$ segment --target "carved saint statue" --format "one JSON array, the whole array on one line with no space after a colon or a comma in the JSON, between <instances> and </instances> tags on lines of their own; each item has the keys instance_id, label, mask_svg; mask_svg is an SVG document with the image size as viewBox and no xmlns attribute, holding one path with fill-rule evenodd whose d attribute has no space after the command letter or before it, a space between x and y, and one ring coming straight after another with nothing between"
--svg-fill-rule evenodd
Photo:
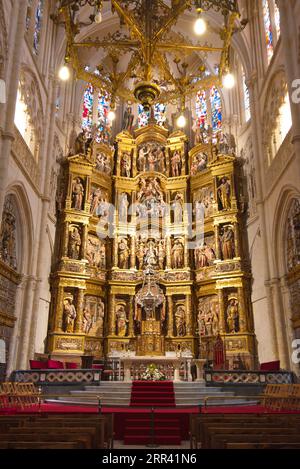
<instances>
[{"instance_id":1,"label":"carved saint statue","mask_svg":"<svg viewBox=\"0 0 300 469\"><path fill-rule=\"evenodd\" d=\"M235 239L234 232L231 226L225 226L223 230L223 234L222 234L220 239L221 243L221 248L222 252L223 260L233 259L235 256Z\"/></svg>"},{"instance_id":2,"label":"carved saint statue","mask_svg":"<svg viewBox=\"0 0 300 469\"><path fill-rule=\"evenodd\" d=\"M144 172L146 171L147 153L147 147L145 146L141 146L138 153L138 167L139 171Z\"/></svg>"},{"instance_id":3,"label":"carved saint statue","mask_svg":"<svg viewBox=\"0 0 300 469\"><path fill-rule=\"evenodd\" d=\"M129 178L131 175L131 157L129 153L125 152L121 155L121 176Z\"/></svg>"},{"instance_id":4,"label":"carved saint statue","mask_svg":"<svg viewBox=\"0 0 300 469\"><path fill-rule=\"evenodd\" d=\"M239 309L238 300L235 298L231 298L228 305L226 315L226 319L228 331L230 333L235 333L239 332Z\"/></svg>"},{"instance_id":5,"label":"carved saint statue","mask_svg":"<svg viewBox=\"0 0 300 469\"><path fill-rule=\"evenodd\" d=\"M136 246L136 250L138 262L138 266L140 270L142 270L144 266L145 247L145 243L142 238L141 238L137 240Z\"/></svg>"},{"instance_id":6,"label":"carved saint statue","mask_svg":"<svg viewBox=\"0 0 300 469\"><path fill-rule=\"evenodd\" d=\"M130 132L132 131L134 116L132 112L132 107L128 105L124 113L122 126L122 130L124 130Z\"/></svg>"},{"instance_id":7,"label":"carved saint statue","mask_svg":"<svg viewBox=\"0 0 300 469\"><path fill-rule=\"evenodd\" d=\"M149 240L147 244L147 248L145 250L144 262L146 266L152 267L156 267L157 265L157 255L158 253L155 241L151 240Z\"/></svg>"},{"instance_id":8,"label":"carved saint statue","mask_svg":"<svg viewBox=\"0 0 300 469\"><path fill-rule=\"evenodd\" d=\"M172 177L176 177L181 176L182 168L182 156L180 151L179 150L175 150L171 158L171 175Z\"/></svg>"},{"instance_id":9,"label":"carved saint statue","mask_svg":"<svg viewBox=\"0 0 300 469\"><path fill-rule=\"evenodd\" d=\"M122 337L126 336L128 319L126 314L125 307L122 305L117 305L116 314L116 333L118 337Z\"/></svg>"},{"instance_id":10,"label":"carved saint statue","mask_svg":"<svg viewBox=\"0 0 300 469\"><path fill-rule=\"evenodd\" d=\"M78 227L74 227L72 231L70 231L69 236L69 250L68 254L71 259L73 259L78 260L80 256L81 238Z\"/></svg>"},{"instance_id":11,"label":"carved saint statue","mask_svg":"<svg viewBox=\"0 0 300 469\"><path fill-rule=\"evenodd\" d=\"M128 214L128 210L129 204L128 197L127 193L123 192L120 196L119 203L119 221L123 223L125 223L127 222Z\"/></svg>"},{"instance_id":12,"label":"carved saint statue","mask_svg":"<svg viewBox=\"0 0 300 469\"><path fill-rule=\"evenodd\" d=\"M174 214L174 223L182 223L183 221L183 194L182 194L178 192L175 197L174 200L173 204Z\"/></svg>"},{"instance_id":13,"label":"carved saint statue","mask_svg":"<svg viewBox=\"0 0 300 469\"><path fill-rule=\"evenodd\" d=\"M83 314L83 324L82 329L85 334L89 334L90 331L92 327L93 322L92 319L92 315L88 304L84 307Z\"/></svg>"},{"instance_id":14,"label":"carved saint statue","mask_svg":"<svg viewBox=\"0 0 300 469\"><path fill-rule=\"evenodd\" d=\"M159 241L158 248L158 259L159 269L162 270L164 269L164 266L166 255L165 241L163 239Z\"/></svg>"},{"instance_id":15,"label":"carved saint statue","mask_svg":"<svg viewBox=\"0 0 300 469\"><path fill-rule=\"evenodd\" d=\"M75 155L80 154L88 155L87 154L89 149L90 149L92 142L93 138L92 137L88 137L85 131L81 131L76 138L74 146L75 154Z\"/></svg>"},{"instance_id":16,"label":"carved saint statue","mask_svg":"<svg viewBox=\"0 0 300 469\"><path fill-rule=\"evenodd\" d=\"M6 199L3 213L3 217L1 226L0 239L0 258L7 264L14 269L18 268L17 267L16 254L16 220L14 214L8 210L10 210L9 195Z\"/></svg>"},{"instance_id":17,"label":"carved saint statue","mask_svg":"<svg viewBox=\"0 0 300 469\"><path fill-rule=\"evenodd\" d=\"M230 210L231 208L231 184L227 177L223 177L219 185L217 193L218 193L218 198L219 206L221 210Z\"/></svg>"},{"instance_id":18,"label":"carved saint statue","mask_svg":"<svg viewBox=\"0 0 300 469\"><path fill-rule=\"evenodd\" d=\"M176 334L178 337L182 337L186 335L185 313L185 309L183 305L179 305L176 310L175 313L175 322Z\"/></svg>"},{"instance_id":19,"label":"carved saint statue","mask_svg":"<svg viewBox=\"0 0 300 469\"><path fill-rule=\"evenodd\" d=\"M63 325L64 331L64 332L73 333L75 320L77 315L75 307L73 303L73 298L69 297L70 298L65 298L64 302L63 317L64 327Z\"/></svg>"},{"instance_id":20,"label":"carved saint statue","mask_svg":"<svg viewBox=\"0 0 300 469\"><path fill-rule=\"evenodd\" d=\"M72 207L76 210L82 210L84 197L84 189L83 182L80 177L76 177L73 183L72 190Z\"/></svg>"},{"instance_id":21,"label":"carved saint statue","mask_svg":"<svg viewBox=\"0 0 300 469\"><path fill-rule=\"evenodd\" d=\"M184 247L182 241L179 239L175 239L173 247L171 253L172 254L172 258L173 268L178 269L179 269L183 268L184 264Z\"/></svg>"},{"instance_id":22,"label":"carved saint statue","mask_svg":"<svg viewBox=\"0 0 300 469\"><path fill-rule=\"evenodd\" d=\"M102 190L98 187L94 188L92 188L92 191L90 197L90 202L91 206L90 211L92 215L96 215L98 207L99 207L101 202L102 196Z\"/></svg>"},{"instance_id":23,"label":"carved saint statue","mask_svg":"<svg viewBox=\"0 0 300 469\"><path fill-rule=\"evenodd\" d=\"M120 239L118 246L119 268L122 269L128 269L129 265L128 266L129 262L130 252L128 245L128 240L123 238Z\"/></svg>"}]
</instances>

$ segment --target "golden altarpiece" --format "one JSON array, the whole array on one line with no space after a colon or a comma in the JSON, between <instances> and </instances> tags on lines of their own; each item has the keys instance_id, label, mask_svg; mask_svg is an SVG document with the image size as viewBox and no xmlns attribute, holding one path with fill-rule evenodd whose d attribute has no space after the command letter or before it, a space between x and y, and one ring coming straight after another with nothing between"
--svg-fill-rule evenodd
<instances>
[{"instance_id":1,"label":"golden altarpiece","mask_svg":"<svg viewBox=\"0 0 300 469\"><path fill-rule=\"evenodd\" d=\"M198 143L189 153L187 137L180 130L170 134L166 129L154 124L131 133L124 131L117 136L115 148L99 143L85 149L85 145L77 145L76 154L67 158L63 166L56 249L56 259L51 277L52 298L48 339L48 351L54 356L91 354L99 358L115 352L131 351L141 356L163 356L167 352L187 352L196 357L206 358L216 337L220 334L224 341L228 360L239 355L250 368L256 365L256 349L251 301L251 276L247 254L242 199L242 179L241 166L234 154L235 148L223 134L213 143ZM142 300L141 290L147 288L147 282L151 282L159 299L151 315Z\"/></svg>"}]
</instances>

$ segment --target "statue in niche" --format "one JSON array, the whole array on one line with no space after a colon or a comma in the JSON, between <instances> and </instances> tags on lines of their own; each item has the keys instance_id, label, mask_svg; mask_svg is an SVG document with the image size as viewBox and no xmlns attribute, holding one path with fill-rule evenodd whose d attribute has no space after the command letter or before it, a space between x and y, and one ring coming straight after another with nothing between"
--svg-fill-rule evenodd
<instances>
[{"instance_id":1,"label":"statue in niche","mask_svg":"<svg viewBox=\"0 0 300 469\"><path fill-rule=\"evenodd\" d=\"M140 178L140 188L137 194L137 213L139 217L144 218L148 216L157 217L164 216L166 205L163 199L163 193L160 184L159 180L156 178Z\"/></svg>"},{"instance_id":2,"label":"statue in niche","mask_svg":"<svg viewBox=\"0 0 300 469\"><path fill-rule=\"evenodd\" d=\"M131 133L132 131L134 118L134 114L132 112L132 107L128 105L125 110L123 118L122 126L122 130L127 131Z\"/></svg>"},{"instance_id":3,"label":"statue in niche","mask_svg":"<svg viewBox=\"0 0 300 469\"><path fill-rule=\"evenodd\" d=\"M181 192L176 192L178 193L175 196L174 201L172 205L174 210L174 223L182 223L183 221L183 209L184 201L183 194L179 193Z\"/></svg>"},{"instance_id":4,"label":"statue in niche","mask_svg":"<svg viewBox=\"0 0 300 469\"><path fill-rule=\"evenodd\" d=\"M93 137L88 137L88 135L86 131L81 131L76 138L75 141L74 147L75 151L75 155L80 154L88 155L87 154L91 147L93 141Z\"/></svg>"},{"instance_id":5,"label":"statue in niche","mask_svg":"<svg viewBox=\"0 0 300 469\"><path fill-rule=\"evenodd\" d=\"M89 235L87 241L86 257L89 262L90 267L95 267L101 269L105 269L106 267L106 249L105 242L101 241L98 237L91 235Z\"/></svg>"},{"instance_id":6,"label":"statue in niche","mask_svg":"<svg viewBox=\"0 0 300 469\"><path fill-rule=\"evenodd\" d=\"M179 239L175 239L174 242L173 246L171 251L173 268L176 269L180 269L184 267L184 246L181 240Z\"/></svg>"},{"instance_id":7,"label":"statue in niche","mask_svg":"<svg viewBox=\"0 0 300 469\"><path fill-rule=\"evenodd\" d=\"M123 305L117 305L116 310L116 335L119 337L125 337L127 332L127 325L129 321L128 321L125 308Z\"/></svg>"},{"instance_id":8,"label":"statue in niche","mask_svg":"<svg viewBox=\"0 0 300 469\"><path fill-rule=\"evenodd\" d=\"M153 172L165 172L165 147L161 146L156 142L149 142L139 147L138 154L138 170L142 172L148 171Z\"/></svg>"},{"instance_id":9,"label":"statue in niche","mask_svg":"<svg viewBox=\"0 0 300 469\"><path fill-rule=\"evenodd\" d=\"M124 177L130 178L131 174L131 155L127 152L123 152L121 156L121 164L120 162L121 170L121 176Z\"/></svg>"},{"instance_id":10,"label":"statue in niche","mask_svg":"<svg viewBox=\"0 0 300 469\"><path fill-rule=\"evenodd\" d=\"M102 173L110 175L111 173L111 163L110 159L105 153L101 152L96 154L96 169Z\"/></svg>"},{"instance_id":11,"label":"statue in niche","mask_svg":"<svg viewBox=\"0 0 300 469\"><path fill-rule=\"evenodd\" d=\"M172 177L176 177L181 176L182 168L182 155L180 150L175 150L171 158L171 175Z\"/></svg>"},{"instance_id":12,"label":"statue in niche","mask_svg":"<svg viewBox=\"0 0 300 469\"><path fill-rule=\"evenodd\" d=\"M204 217L206 218L211 216L213 212L213 204L214 200L213 189L211 186L206 186L208 187L204 187L197 191L195 195L195 207L196 219L200 220Z\"/></svg>"},{"instance_id":13,"label":"statue in niche","mask_svg":"<svg viewBox=\"0 0 300 469\"><path fill-rule=\"evenodd\" d=\"M73 227L69 233L69 244L68 255L71 259L78 260L80 256L80 252L81 244L82 244L81 237L78 227Z\"/></svg>"},{"instance_id":14,"label":"statue in niche","mask_svg":"<svg viewBox=\"0 0 300 469\"><path fill-rule=\"evenodd\" d=\"M85 296L85 303L83 313L83 332L91 335L101 337L103 334L103 328L105 307L104 303L101 298L93 296Z\"/></svg>"},{"instance_id":15,"label":"statue in niche","mask_svg":"<svg viewBox=\"0 0 300 469\"><path fill-rule=\"evenodd\" d=\"M185 336L186 334L185 312L185 307L182 305L178 305L175 312L175 320L176 336L181 337Z\"/></svg>"},{"instance_id":16,"label":"statue in niche","mask_svg":"<svg viewBox=\"0 0 300 469\"><path fill-rule=\"evenodd\" d=\"M220 237L221 244L221 248L223 260L227 260L232 259L235 257L235 237L234 232L232 228L232 226L228 225L223 227L222 233Z\"/></svg>"},{"instance_id":17,"label":"statue in niche","mask_svg":"<svg viewBox=\"0 0 300 469\"><path fill-rule=\"evenodd\" d=\"M209 266L209 261L206 255L205 247L204 244L196 248L194 253L196 269L199 269L204 268Z\"/></svg>"},{"instance_id":18,"label":"statue in niche","mask_svg":"<svg viewBox=\"0 0 300 469\"><path fill-rule=\"evenodd\" d=\"M128 215L128 210L129 204L128 197L127 193L124 192L120 194L119 211L119 221L125 223L127 223Z\"/></svg>"},{"instance_id":19,"label":"statue in niche","mask_svg":"<svg viewBox=\"0 0 300 469\"><path fill-rule=\"evenodd\" d=\"M63 316L63 320L64 326L63 325L64 332L71 333L73 333L74 329L75 320L77 316L76 310L74 305L73 302L73 297L71 296L66 296L64 300Z\"/></svg>"},{"instance_id":20,"label":"statue in niche","mask_svg":"<svg viewBox=\"0 0 300 469\"><path fill-rule=\"evenodd\" d=\"M83 323L82 330L85 334L89 334L92 327L92 315L90 310L89 305L86 305L83 310Z\"/></svg>"},{"instance_id":21,"label":"statue in niche","mask_svg":"<svg viewBox=\"0 0 300 469\"><path fill-rule=\"evenodd\" d=\"M191 175L194 176L199 173L207 169L208 160L208 156L207 153L203 152L201 152L193 157L193 159L191 167Z\"/></svg>"},{"instance_id":22,"label":"statue in niche","mask_svg":"<svg viewBox=\"0 0 300 469\"><path fill-rule=\"evenodd\" d=\"M231 208L231 184L227 177L223 177L221 180L217 190L219 206L220 210L224 210L223 211L232 209Z\"/></svg>"},{"instance_id":23,"label":"statue in niche","mask_svg":"<svg viewBox=\"0 0 300 469\"><path fill-rule=\"evenodd\" d=\"M239 307L238 300L235 298L230 298L226 313L226 317L227 327L229 333L235 333L239 332Z\"/></svg>"},{"instance_id":24,"label":"statue in niche","mask_svg":"<svg viewBox=\"0 0 300 469\"><path fill-rule=\"evenodd\" d=\"M74 180L72 187L72 207L76 210L82 210L83 206L84 196L85 191L82 179L80 177L76 177Z\"/></svg>"},{"instance_id":25,"label":"statue in niche","mask_svg":"<svg viewBox=\"0 0 300 469\"><path fill-rule=\"evenodd\" d=\"M4 262L15 270L16 270L17 266L16 253L16 219L14 213L14 207L11 201L11 196L6 196L3 214L1 227L0 240L0 257Z\"/></svg>"},{"instance_id":26,"label":"statue in niche","mask_svg":"<svg viewBox=\"0 0 300 469\"><path fill-rule=\"evenodd\" d=\"M129 267L129 263L130 251L128 245L128 240L123 238L120 239L118 246L119 268L122 269L128 269Z\"/></svg>"},{"instance_id":27,"label":"statue in niche","mask_svg":"<svg viewBox=\"0 0 300 469\"><path fill-rule=\"evenodd\" d=\"M140 172L144 172L146 171L147 153L147 147L145 146L141 146L138 152L138 168Z\"/></svg>"},{"instance_id":28,"label":"statue in niche","mask_svg":"<svg viewBox=\"0 0 300 469\"><path fill-rule=\"evenodd\" d=\"M91 191L90 200L90 212L92 215L96 215L97 210L101 202L102 198L102 191L100 187L92 187Z\"/></svg>"},{"instance_id":29,"label":"statue in niche","mask_svg":"<svg viewBox=\"0 0 300 469\"><path fill-rule=\"evenodd\" d=\"M199 298L198 309L198 313L197 317L199 333L200 336L214 336L218 335L219 331L219 305L217 297L215 295L213 296Z\"/></svg>"},{"instance_id":30,"label":"statue in niche","mask_svg":"<svg viewBox=\"0 0 300 469\"><path fill-rule=\"evenodd\" d=\"M205 313L203 309L201 304L199 302L198 311L197 319L198 325L198 330L199 336L205 336L206 334L205 317Z\"/></svg>"},{"instance_id":31,"label":"statue in niche","mask_svg":"<svg viewBox=\"0 0 300 469\"><path fill-rule=\"evenodd\" d=\"M142 270L144 266L144 260L146 245L145 241L141 238L137 240L136 248L138 263L139 269Z\"/></svg>"},{"instance_id":32,"label":"statue in niche","mask_svg":"<svg viewBox=\"0 0 300 469\"><path fill-rule=\"evenodd\" d=\"M158 246L158 261L159 269L162 270L164 269L164 267L166 255L165 240L160 240Z\"/></svg>"},{"instance_id":33,"label":"statue in niche","mask_svg":"<svg viewBox=\"0 0 300 469\"><path fill-rule=\"evenodd\" d=\"M157 266L158 262L157 258L158 254L158 252L155 241L151 239L150 239L147 244L147 246L145 250L144 262L146 266L147 266L155 268Z\"/></svg>"}]
</instances>

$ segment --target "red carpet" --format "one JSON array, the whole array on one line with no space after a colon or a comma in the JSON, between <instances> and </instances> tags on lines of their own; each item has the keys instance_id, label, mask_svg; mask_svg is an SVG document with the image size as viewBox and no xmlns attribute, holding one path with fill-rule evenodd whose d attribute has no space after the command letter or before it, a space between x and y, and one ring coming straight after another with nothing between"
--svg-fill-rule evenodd
<instances>
[{"instance_id":1,"label":"red carpet","mask_svg":"<svg viewBox=\"0 0 300 469\"><path fill-rule=\"evenodd\" d=\"M124 444L129 445L143 445L151 443L170 445L181 445L180 420L176 414L165 414L147 413L143 412L126 418L124 432ZM176 408L173 382L169 381L135 381L132 386L130 406L135 408L144 406L146 407L163 408L161 407Z\"/></svg>"},{"instance_id":2,"label":"red carpet","mask_svg":"<svg viewBox=\"0 0 300 469\"><path fill-rule=\"evenodd\" d=\"M130 406L133 407L137 406L141 407L145 406L156 407L175 407L175 396L173 382L169 381L134 381L132 385Z\"/></svg>"}]
</instances>

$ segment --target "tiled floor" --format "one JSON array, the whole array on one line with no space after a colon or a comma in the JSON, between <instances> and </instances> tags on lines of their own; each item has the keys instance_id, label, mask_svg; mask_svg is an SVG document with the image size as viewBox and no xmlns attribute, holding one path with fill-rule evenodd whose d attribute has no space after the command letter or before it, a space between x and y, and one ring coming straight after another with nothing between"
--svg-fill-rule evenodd
<instances>
[{"instance_id":1,"label":"tiled floor","mask_svg":"<svg viewBox=\"0 0 300 469\"><path fill-rule=\"evenodd\" d=\"M151 449L150 447L144 446L138 446L129 445L131 446L124 445L122 441L115 441L114 444L114 449ZM160 449L158 450L165 449L188 449L190 448L190 444L189 441L185 441L183 442L182 442L181 446L163 446L165 447L159 446L152 449Z\"/></svg>"}]
</instances>

